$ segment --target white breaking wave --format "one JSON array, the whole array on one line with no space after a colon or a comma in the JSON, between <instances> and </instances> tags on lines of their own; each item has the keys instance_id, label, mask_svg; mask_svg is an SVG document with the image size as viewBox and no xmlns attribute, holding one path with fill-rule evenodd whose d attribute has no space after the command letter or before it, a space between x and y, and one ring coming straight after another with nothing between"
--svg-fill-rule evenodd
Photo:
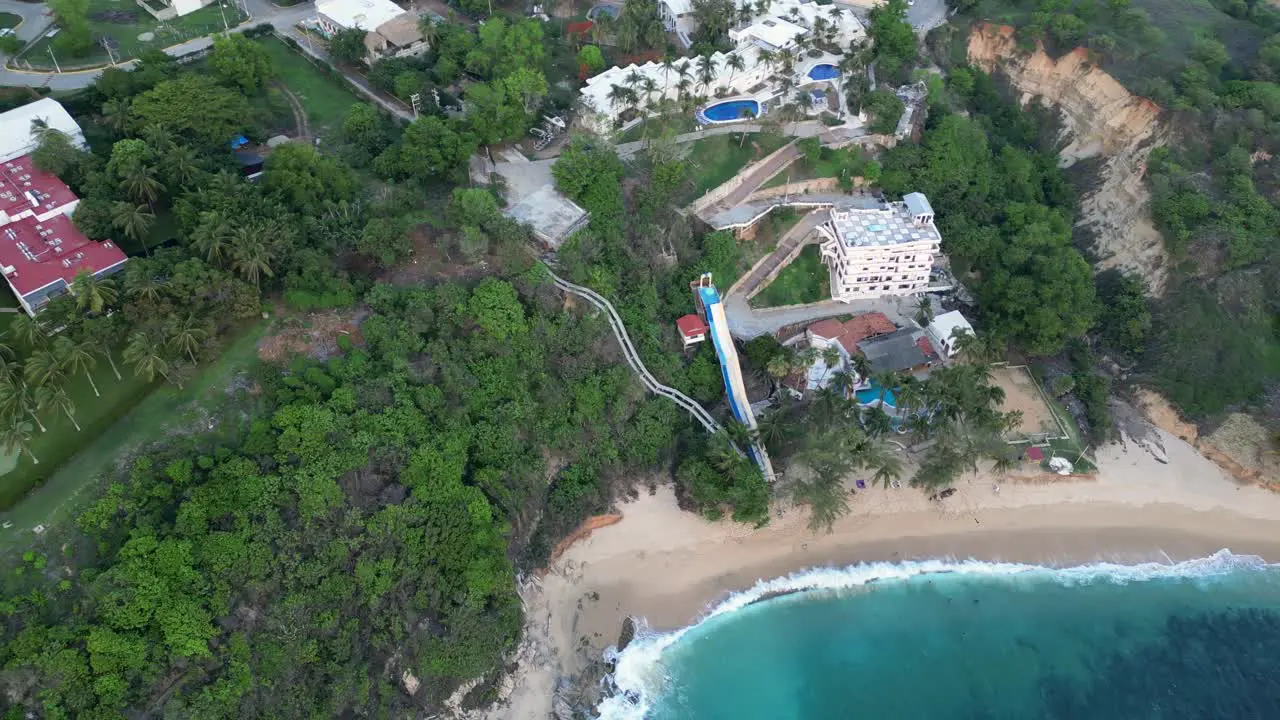
<instances>
[{"instance_id":1,"label":"white breaking wave","mask_svg":"<svg viewBox=\"0 0 1280 720\"><path fill-rule=\"evenodd\" d=\"M667 678L661 659L663 652L692 629L712 618L740 610L763 598L788 593L823 590L833 591L906 580L923 575L946 574L961 576L1050 578L1064 585L1087 584L1097 582L1124 583L1165 578L1214 577L1244 570L1259 570L1271 567L1259 556L1234 554L1225 548L1210 556L1172 564L1148 563L1136 565L1101 563L1062 568L1026 564L947 560L940 559L901 563L867 563L837 568L816 568L769 580L760 580L750 589L736 593L709 609L690 626L671 632L652 632L642 619L637 620L635 637L623 652L607 649L605 658L616 666L608 681L615 690L597 708L598 720L643 720L662 690Z\"/></svg>"}]
</instances>

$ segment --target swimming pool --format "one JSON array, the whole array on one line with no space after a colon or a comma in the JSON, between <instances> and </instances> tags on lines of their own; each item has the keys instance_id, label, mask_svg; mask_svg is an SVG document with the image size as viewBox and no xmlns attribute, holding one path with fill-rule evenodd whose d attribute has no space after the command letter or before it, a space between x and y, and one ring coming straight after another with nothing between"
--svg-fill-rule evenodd
<instances>
[{"instance_id":1,"label":"swimming pool","mask_svg":"<svg viewBox=\"0 0 1280 720\"><path fill-rule=\"evenodd\" d=\"M830 80L839 77L840 72L836 66L832 64L818 64L809 70L808 77L812 80L818 81L823 80Z\"/></svg>"},{"instance_id":2,"label":"swimming pool","mask_svg":"<svg viewBox=\"0 0 1280 720\"><path fill-rule=\"evenodd\" d=\"M697 113L698 121L704 123L717 123L737 121L743 119L743 112L749 113L752 118L760 116L760 104L756 100L748 99L724 101L707 106Z\"/></svg>"},{"instance_id":3,"label":"swimming pool","mask_svg":"<svg viewBox=\"0 0 1280 720\"><path fill-rule=\"evenodd\" d=\"M856 391L855 396L858 403L864 405L870 405L875 403L881 399L881 388L876 383L872 382L868 388ZM896 398L892 390L887 390L884 394L883 401L884 405L891 408L896 408Z\"/></svg>"}]
</instances>

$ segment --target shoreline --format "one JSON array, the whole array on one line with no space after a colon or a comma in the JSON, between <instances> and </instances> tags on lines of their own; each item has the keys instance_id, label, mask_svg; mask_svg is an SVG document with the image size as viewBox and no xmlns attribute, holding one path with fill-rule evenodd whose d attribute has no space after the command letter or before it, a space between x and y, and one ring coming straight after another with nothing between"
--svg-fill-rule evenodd
<instances>
[{"instance_id":1,"label":"shoreline","mask_svg":"<svg viewBox=\"0 0 1280 720\"><path fill-rule=\"evenodd\" d=\"M1224 471L1173 435L1157 430L1140 442L1129 441L1099 450L1097 479L1025 484L980 473L960 479L954 497L931 503L921 491L909 488L863 490L850 497L850 513L837 521L831 533L809 533L804 509L786 508L760 530L727 522L712 523L678 509L669 484L618 507L624 520L598 530L568 548L543 577L525 587L526 628L516 673L504 681L503 701L487 717L529 720L551 717L557 686L577 684L577 690L595 691L605 648L617 644L624 619L635 616L650 630L667 631L687 626L732 594L766 580L816 568L940 558L1013 562L1061 567L1101 562L1122 564L1167 563L1208 556L1222 549L1280 563L1280 495L1234 482Z\"/></svg>"}]
</instances>

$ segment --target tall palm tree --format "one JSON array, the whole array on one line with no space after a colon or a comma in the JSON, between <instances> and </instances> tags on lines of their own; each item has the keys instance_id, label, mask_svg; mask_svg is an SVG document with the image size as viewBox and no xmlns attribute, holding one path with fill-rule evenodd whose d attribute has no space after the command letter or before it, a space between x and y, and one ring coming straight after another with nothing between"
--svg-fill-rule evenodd
<instances>
[{"instance_id":1,"label":"tall palm tree","mask_svg":"<svg viewBox=\"0 0 1280 720\"><path fill-rule=\"evenodd\" d=\"M188 146L176 146L165 154L164 161L168 176L173 180L173 184L179 187L189 186L199 178L201 171L196 154Z\"/></svg>"},{"instance_id":2,"label":"tall palm tree","mask_svg":"<svg viewBox=\"0 0 1280 720\"><path fill-rule=\"evenodd\" d=\"M93 343L85 341L77 343L64 334L54 341L53 352L63 366L73 373L82 372L89 381L96 397L100 397L100 393L92 376L91 370L95 367L97 359L96 347Z\"/></svg>"},{"instance_id":3,"label":"tall palm tree","mask_svg":"<svg viewBox=\"0 0 1280 720\"><path fill-rule=\"evenodd\" d=\"M7 418L18 418L24 415L28 415L34 419L42 433L47 430L38 416L38 408L33 398L29 387L17 379L0 381L0 414Z\"/></svg>"},{"instance_id":4,"label":"tall palm tree","mask_svg":"<svg viewBox=\"0 0 1280 720\"><path fill-rule=\"evenodd\" d=\"M224 260L227 253L232 232L230 226L221 212L215 211L206 211L201 213L199 223L191 235L191 241L195 248L204 255L205 259L210 263L219 264Z\"/></svg>"},{"instance_id":5,"label":"tall palm tree","mask_svg":"<svg viewBox=\"0 0 1280 720\"><path fill-rule=\"evenodd\" d=\"M274 257L272 250L258 235L255 228L238 228L233 235L231 254L231 268L259 288L262 276L273 277L274 273L271 267Z\"/></svg>"},{"instance_id":6,"label":"tall palm tree","mask_svg":"<svg viewBox=\"0 0 1280 720\"><path fill-rule=\"evenodd\" d=\"M0 445L8 452L26 453L32 460L34 464L39 464L39 460L32 451L30 445L32 434L32 428L30 423L22 420L13 420L0 427Z\"/></svg>"},{"instance_id":7,"label":"tall palm tree","mask_svg":"<svg viewBox=\"0 0 1280 720\"><path fill-rule=\"evenodd\" d=\"M170 343L179 351L187 353L193 365L198 364L193 351L199 348L202 341L208 336L208 332L201 325L194 316L189 314L182 320L172 325Z\"/></svg>"},{"instance_id":8,"label":"tall palm tree","mask_svg":"<svg viewBox=\"0 0 1280 720\"><path fill-rule=\"evenodd\" d=\"M923 326L931 323L934 317L934 313L932 299L928 294L923 294L917 299L916 318L917 322Z\"/></svg>"},{"instance_id":9,"label":"tall palm tree","mask_svg":"<svg viewBox=\"0 0 1280 720\"><path fill-rule=\"evenodd\" d=\"M879 399L882 404L888 392L896 389L900 382L900 374L891 370L886 372L876 373L872 376L872 382L876 384L879 388Z\"/></svg>"},{"instance_id":10,"label":"tall palm tree","mask_svg":"<svg viewBox=\"0 0 1280 720\"><path fill-rule=\"evenodd\" d=\"M91 348L92 351L106 359L118 382L122 379L121 375L114 363L112 356L113 347L117 344L121 330L121 318L117 315L101 316L88 319L80 325L77 341Z\"/></svg>"},{"instance_id":11,"label":"tall palm tree","mask_svg":"<svg viewBox=\"0 0 1280 720\"><path fill-rule=\"evenodd\" d=\"M164 154L176 147L174 134L164 126L153 122L144 127L140 134L140 138L146 142L153 154Z\"/></svg>"},{"instance_id":12,"label":"tall palm tree","mask_svg":"<svg viewBox=\"0 0 1280 720\"><path fill-rule=\"evenodd\" d=\"M112 205L112 216L113 224L133 240L142 243L149 256L149 248L145 242L146 235L155 221L155 216L147 205L118 201Z\"/></svg>"},{"instance_id":13,"label":"tall palm tree","mask_svg":"<svg viewBox=\"0 0 1280 720\"><path fill-rule=\"evenodd\" d=\"M45 328L39 321L23 313L16 315L11 322L9 331L17 342L26 348L30 349L42 347L48 341L48 334Z\"/></svg>"},{"instance_id":14,"label":"tall palm tree","mask_svg":"<svg viewBox=\"0 0 1280 720\"><path fill-rule=\"evenodd\" d=\"M74 403L64 386L60 383L39 386L35 390L35 400L37 405L42 408L50 408L61 409L73 424L77 431L82 430L74 416L76 408Z\"/></svg>"},{"instance_id":15,"label":"tall palm tree","mask_svg":"<svg viewBox=\"0 0 1280 720\"><path fill-rule=\"evenodd\" d=\"M712 81L715 77L715 62L711 54L709 53L700 56L697 62L697 76L703 93L707 94Z\"/></svg>"},{"instance_id":16,"label":"tall palm tree","mask_svg":"<svg viewBox=\"0 0 1280 720\"><path fill-rule=\"evenodd\" d=\"M851 368L856 375L858 382L862 382L870 376L871 372L870 362L863 353L859 351L855 351L850 354L850 364Z\"/></svg>"},{"instance_id":17,"label":"tall palm tree","mask_svg":"<svg viewBox=\"0 0 1280 720\"><path fill-rule=\"evenodd\" d=\"M24 383L37 391L43 386L60 385L65 379L64 366L58 357L50 350L42 349L34 352L27 358L24 364Z\"/></svg>"},{"instance_id":18,"label":"tall palm tree","mask_svg":"<svg viewBox=\"0 0 1280 720\"><path fill-rule=\"evenodd\" d=\"M106 307L114 303L118 297L118 293L114 280L97 276L87 270L83 270L76 274L71 286L71 290L75 298L77 308L96 315L102 313Z\"/></svg>"},{"instance_id":19,"label":"tall palm tree","mask_svg":"<svg viewBox=\"0 0 1280 720\"><path fill-rule=\"evenodd\" d=\"M663 92L665 97L670 88L669 76L671 71L675 67L676 57L668 51L663 56L660 62L663 68L664 76L663 84L664 84Z\"/></svg>"},{"instance_id":20,"label":"tall palm tree","mask_svg":"<svg viewBox=\"0 0 1280 720\"><path fill-rule=\"evenodd\" d=\"M117 134L123 134L127 128L130 120L130 101L125 98L115 98L107 101L102 107L101 113L104 124Z\"/></svg>"},{"instance_id":21,"label":"tall palm tree","mask_svg":"<svg viewBox=\"0 0 1280 720\"><path fill-rule=\"evenodd\" d=\"M735 52L728 56L726 62L726 66L730 68L731 72L728 83L731 87L733 79L737 72L742 72L745 68L745 60L739 53Z\"/></svg>"},{"instance_id":22,"label":"tall palm tree","mask_svg":"<svg viewBox=\"0 0 1280 720\"><path fill-rule=\"evenodd\" d=\"M168 374L169 364L162 354L160 346L146 332L136 331L131 334L123 353L124 360L134 368L135 373L141 375L149 382L153 381L157 374L163 376L166 380L170 379Z\"/></svg>"},{"instance_id":23,"label":"tall palm tree","mask_svg":"<svg viewBox=\"0 0 1280 720\"><path fill-rule=\"evenodd\" d=\"M158 199L165 187L156 177L156 171L154 167L142 162L133 162L123 169L123 175L120 181L120 187L138 203L145 202L150 208Z\"/></svg>"}]
</instances>

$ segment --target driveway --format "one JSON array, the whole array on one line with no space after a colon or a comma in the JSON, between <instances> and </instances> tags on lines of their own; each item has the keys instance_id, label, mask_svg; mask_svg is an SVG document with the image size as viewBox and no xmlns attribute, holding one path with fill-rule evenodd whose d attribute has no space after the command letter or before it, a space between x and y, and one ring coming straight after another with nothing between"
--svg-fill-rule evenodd
<instances>
[{"instance_id":1,"label":"driveway","mask_svg":"<svg viewBox=\"0 0 1280 720\"><path fill-rule=\"evenodd\" d=\"M52 20L45 5L40 3L29 3L16 0L0 0L0 13L6 13L21 16L22 22L15 30L16 36L25 43L37 37L51 24Z\"/></svg>"},{"instance_id":2,"label":"driveway","mask_svg":"<svg viewBox=\"0 0 1280 720\"><path fill-rule=\"evenodd\" d=\"M881 312L899 326L909 326L917 307L918 298L912 297L887 297L849 302L828 301L798 306L787 306L778 308L754 309L748 305L744 292L735 292L722 300L731 334L737 339L748 340L763 334L771 334L786 326L810 322L829 317L847 314L855 315L870 312Z\"/></svg>"}]
</instances>

